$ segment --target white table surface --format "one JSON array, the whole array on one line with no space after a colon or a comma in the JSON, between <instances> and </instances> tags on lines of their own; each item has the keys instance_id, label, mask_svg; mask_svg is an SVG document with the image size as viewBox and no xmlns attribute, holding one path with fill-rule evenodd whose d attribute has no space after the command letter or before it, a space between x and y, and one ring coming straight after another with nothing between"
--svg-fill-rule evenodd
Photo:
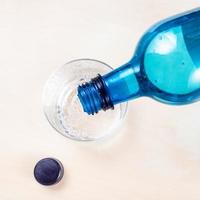
<instances>
[{"instance_id":1,"label":"white table surface","mask_svg":"<svg viewBox=\"0 0 200 200\"><path fill-rule=\"evenodd\" d=\"M1 68L0 79L0 135L0 200L116 200L200 200L200 102L188 106L178 107L171 107L148 99L142 98L129 103L129 111L123 127L117 132L121 132L104 142L82 143L73 141L63 137L52 129L43 114L41 99L43 87L50 74L58 67L73 59L80 58L92 58L104 61L114 67L119 66L129 60L133 53L136 43L143 32L155 22L168 16L199 6L200 1L195 0L88 0L27 0L0 0L0 64ZM33 177L33 169L35 164L39 159L50 156L58 158L62 161L65 168L65 176L59 184L51 187L45 187L38 184Z\"/></svg>"}]
</instances>

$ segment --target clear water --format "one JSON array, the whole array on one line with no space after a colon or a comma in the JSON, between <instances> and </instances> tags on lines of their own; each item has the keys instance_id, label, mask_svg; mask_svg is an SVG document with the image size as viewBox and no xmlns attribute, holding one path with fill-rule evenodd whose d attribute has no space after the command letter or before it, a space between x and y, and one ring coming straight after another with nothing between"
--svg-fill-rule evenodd
<instances>
[{"instance_id":1,"label":"clear water","mask_svg":"<svg viewBox=\"0 0 200 200\"><path fill-rule=\"evenodd\" d=\"M87 141L90 140L96 140L104 137L114 132L121 123L125 115L127 108L127 104L122 104L118 105L114 111L105 112L101 111L99 115L93 116L89 116L85 114L78 98L77 93L77 89L78 85L82 84L88 81L99 73L107 73L112 69L107 65L99 61L90 59L78 59L80 60L75 60L68 63L63 66L54 73L52 75L47 82L43 94L43 103L45 115L52 126L55 129L60 133L65 136L75 140Z\"/></svg>"},{"instance_id":2,"label":"clear water","mask_svg":"<svg viewBox=\"0 0 200 200\"><path fill-rule=\"evenodd\" d=\"M76 88L78 84L70 84L68 83L66 88L63 88L62 94L59 99L57 105L57 117L59 120L59 125L61 130L62 130L63 134L71 138L82 140L93 140L97 139L102 138L112 132L118 124L119 120L122 116L120 116L120 105L116 107L114 111L103 112L102 110L99 114L94 116L87 115L83 112L82 107L78 98Z\"/></svg>"}]
</instances>

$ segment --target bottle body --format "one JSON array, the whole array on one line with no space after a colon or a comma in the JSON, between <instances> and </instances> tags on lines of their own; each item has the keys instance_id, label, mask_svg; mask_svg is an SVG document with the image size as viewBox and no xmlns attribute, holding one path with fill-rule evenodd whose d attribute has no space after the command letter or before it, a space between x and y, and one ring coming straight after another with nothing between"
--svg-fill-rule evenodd
<instances>
[{"instance_id":1,"label":"bottle body","mask_svg":"<svg viewBox=\"0 0 200 200\"><path fill-rule=\"evenodd\" d=\"M104 91L109 98L110 104L114 105L132 99L142 96L148 96L165 103L177 105L191 103L198 100L200 97L200 58L199 54L200 50L200 10L195 10L194 12L188 13L166 20L155 25L147 31L141 39L134 55L132 59L126 64L101 77L103 83ZM82 97L79 92L80 101ZM83 101L81 102L84 108Z\"/></svg>"}]
</instances>

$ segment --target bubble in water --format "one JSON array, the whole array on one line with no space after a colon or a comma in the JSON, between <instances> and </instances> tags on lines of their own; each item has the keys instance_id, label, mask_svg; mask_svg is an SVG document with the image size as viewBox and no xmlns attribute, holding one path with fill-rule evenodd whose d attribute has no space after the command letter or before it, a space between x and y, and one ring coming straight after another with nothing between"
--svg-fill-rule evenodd
<instances>
[{"instance_id":1,"label":"bubble in water","mask_svg":"<svg viewBox=\"0 0 200 200\"><path fill-rule=\"evenodd\" d=\"M117 126L118 121L120 117L120 110L119 106L116 106L114 111L112 110L105 111L101 111L97 114L93 115L89 115L83 111L82 107L79 101L76 90L76 86L74 88L69 91L71 92L62 92L66 94L60 101L61 106L57 113L59 115L58 117L61 121L62 126L66 133L75 138L78 137L84 140L88 140L95 139L103 137L109 133L114 128L112 127Z\"/></svg>"}]
</instances>

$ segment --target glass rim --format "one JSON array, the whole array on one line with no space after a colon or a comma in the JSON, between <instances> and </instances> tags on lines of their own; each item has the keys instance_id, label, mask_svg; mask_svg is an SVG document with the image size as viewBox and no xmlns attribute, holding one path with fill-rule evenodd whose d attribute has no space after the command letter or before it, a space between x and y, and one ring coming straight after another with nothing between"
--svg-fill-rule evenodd
<instances>
[{"instance_id":1,"label":"glass rim","mask_svg":"<svg viewBox=\"0 0 200 200\"><path fill-rule=\"evenodd\" d=\"M64 67L67 67L65 66L75 62L84 61L92 61L100 63L104 65L105 67L105 69L113 70L113 68L111 66L104 62L100 61L96 59L86 58L80 58L78 59L74 59L64 64L60 67L55 70L49 77L46 82L43 89L42 102L43 112L48 122L55 131L59 133L63 136L72 140L81 142L96 141L102 140L110 135L113 135L116 128L119 127L124 120L125 117L128 109L128 102L121 103L117 106L119 106L119 117L117 120L117 124L115 125L111 125L111 127L109 131L103 131L105 134L102 136L98 138L93 138L81 139L83 138L73 136L67 133L65 133L60 129L56 123L52 121L47 112L45 104L45 91L48 85L48 84L55 75L57 73Z\"/></svg>"}]
</instances>

